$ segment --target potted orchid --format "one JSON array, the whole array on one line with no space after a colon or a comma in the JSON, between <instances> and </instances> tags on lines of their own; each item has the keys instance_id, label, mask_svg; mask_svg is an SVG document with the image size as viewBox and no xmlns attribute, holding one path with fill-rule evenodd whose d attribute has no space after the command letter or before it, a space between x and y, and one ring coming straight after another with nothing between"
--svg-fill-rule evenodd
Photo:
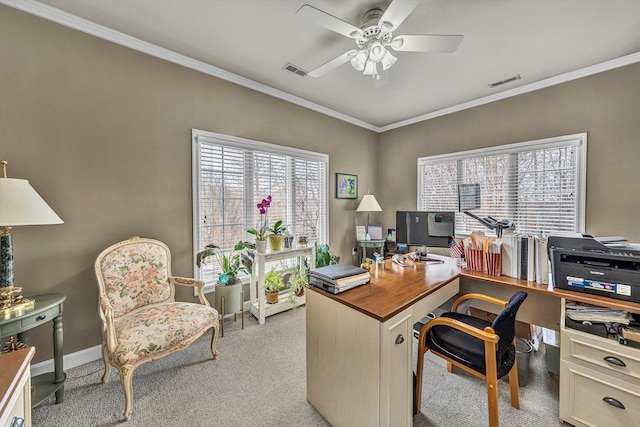
<instances>
[{"instance_id":1,"label":"potted orchid","mask_svg":"<svg viewBox=\"0 0 640 427\"><path fill-rule=\"evenodd\" d=\"M258 210L259 208L260 218L258 224L256 228L248 229L247 232L255 236L256 240L256 248L258 252L265 252L266 250L267 232L269 231L267 221L267 212L272 200L272 196L269 195L259 203L257 205Z\"/></svg>"}]
</instances>

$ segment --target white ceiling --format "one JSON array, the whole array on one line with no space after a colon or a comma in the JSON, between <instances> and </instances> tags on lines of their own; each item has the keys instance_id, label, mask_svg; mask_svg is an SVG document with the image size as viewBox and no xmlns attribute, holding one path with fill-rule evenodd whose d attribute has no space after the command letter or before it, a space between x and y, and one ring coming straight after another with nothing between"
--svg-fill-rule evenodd
<instances>
[{"instance_id":1,"label":"white ceiling","mask_svg":"<svg viewBox=\"0 0 640 427\"><path fill-rule=\"evenodd\" d=\"M355 47L353 40L304 20L294 13L306 3L359 27L363 13L374 7L386 8L391 1L361 0L338 1L328 0L47 0L40 1L0 0L0 2L153 54L160 47L160 56L188 66L191 58L196 65L192 67L301 104L371 129L380 131L443 113L460 104L469 106L561 81L557 76L580 76L640 60L640 0L423 0L394 34L461 34L465 37L456 53L427 53L393 52L399 60L389 71L387 84L375 89L372 79L355 70L347 63L319 78L301 77L283 69L288 62L308 71ZM491 89L487 84L518 75L523 79Z\"/></svg>"}]
</instances>

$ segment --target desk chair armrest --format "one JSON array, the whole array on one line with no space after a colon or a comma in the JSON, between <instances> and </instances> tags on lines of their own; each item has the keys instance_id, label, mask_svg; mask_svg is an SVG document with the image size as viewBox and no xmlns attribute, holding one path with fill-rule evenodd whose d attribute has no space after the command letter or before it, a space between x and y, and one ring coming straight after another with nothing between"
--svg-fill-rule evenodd
<instances>
[{"instance_id":1,"label":"desk chair armrest","mask_svg":"<svg viewBox=\"0 0 640 427\"><path fill-rule=\"evenodd\" d=\"M419 336L419 345L423 345L425 341L425 336L429 329L434 326L441 325L447 326L461 331L489 343L496 343L499 341L499 337L489 325L483 330L479 329L457 320L444 317L438 317L438 318L431 320L422 327Z\"/></svg>"},{"instance_id":2,"label":"desk chair armrest","mask_svg":"<svg viewBox=\"0 0 640 427\"><path fill-rule=\"evenodd\" d=\"M472 299L477 299L485 301L490 303L495 304L504 308L508 305L508 301L506 301L486 295L478 293L471 293L460 296L453 304L452 309L453 312L457 312L457 307L458 309L459 304L465 300Z\"/></svg>"},{"instance_id":3,"label":"desk chair armrest","mask_svg":"<svg viewBox=\"0 0 640 427\"><path fill-rule=\"evenodd\" d=\"M204 285L203 281L190 278L180 277L169 277L168 279L170 284L174 285L178 284L178 285L194 287L197 289L198 296L199 300L202 305L210 306L209 302L205 297L203 291Z\"/></svg>"}]
</instances>

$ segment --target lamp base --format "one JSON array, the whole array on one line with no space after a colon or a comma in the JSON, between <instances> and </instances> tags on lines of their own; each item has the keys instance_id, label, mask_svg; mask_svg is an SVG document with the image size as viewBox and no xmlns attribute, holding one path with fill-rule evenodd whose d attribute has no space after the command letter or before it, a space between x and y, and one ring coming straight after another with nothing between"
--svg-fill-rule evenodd
<instances>
[{"instance_id":1,"label":"lamp base","mask_svg":"<svg viewBox=\"0 0 640 427\"><path fill-rule=\"evenodd\" d=\"M21 287L10 286L8 287L0 287L0 317L7 317L11 314L16 313L22 313L30 309L34 308L34 300L26 299L19 295L13 295L22 291Z\"/></svg>"}]
</instances>

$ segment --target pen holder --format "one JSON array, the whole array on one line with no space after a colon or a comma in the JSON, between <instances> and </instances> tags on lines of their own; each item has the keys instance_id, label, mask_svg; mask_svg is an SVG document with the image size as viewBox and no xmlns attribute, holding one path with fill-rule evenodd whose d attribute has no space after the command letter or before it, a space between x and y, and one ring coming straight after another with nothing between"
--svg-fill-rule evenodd
<instances>
[{"instance_id":1,"label":"pen holder","mask_svg":"<svg viewBox=\"0 0 640 427\"><path fill-rule=\"evenodd\" d=\"M484 260L483 251L474 249L470 249L465 247L464 249L466 264L468 269L478 271L484 271Z\"/></svg>"},{"instance_id":2,"label":"pen holder","mask_svg":"<svg viewBox=\"0 0 640 427\"><path fill-rule=\"evenodd\" d=\"M502 262L502 256L501 252L499 253L492 253L488 252L484 254L484 267L483 271L491 275L497 276L501 276Z\"/></svg>"}]
</instances>

